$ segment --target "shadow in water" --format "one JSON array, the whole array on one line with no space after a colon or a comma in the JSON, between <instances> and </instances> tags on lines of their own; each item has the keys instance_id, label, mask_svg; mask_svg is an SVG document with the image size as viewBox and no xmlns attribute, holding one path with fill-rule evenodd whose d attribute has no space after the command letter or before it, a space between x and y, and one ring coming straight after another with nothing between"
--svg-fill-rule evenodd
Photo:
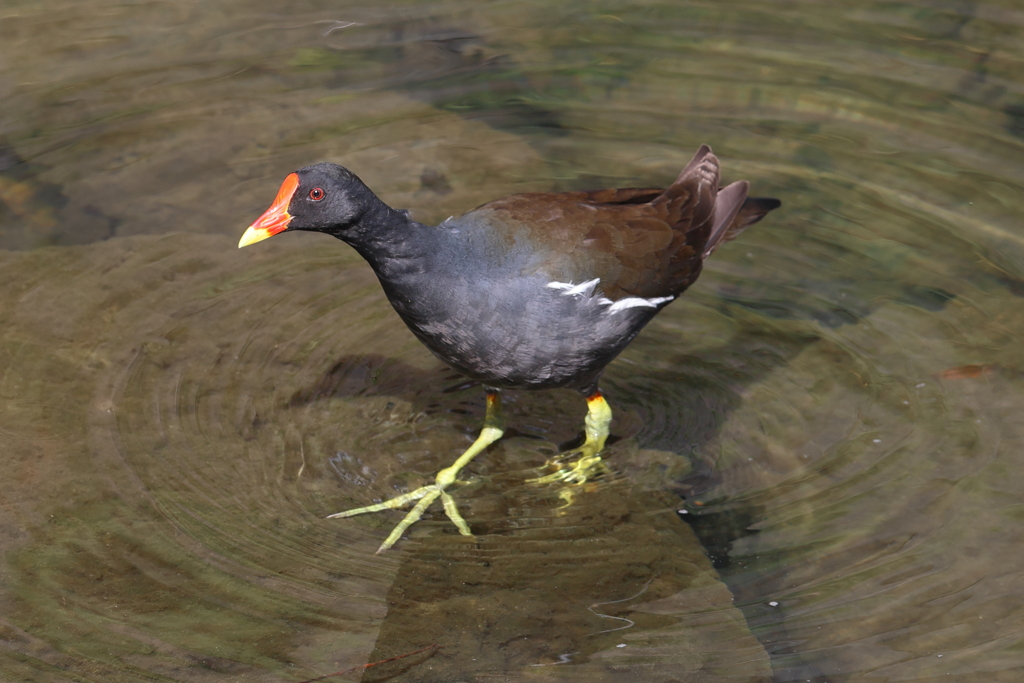
<instances>
[{"instance_id":1,"label":"shadow in water","mask_svg":"<svg viewBox=\"0 0 1024 683\"><path fill-rule=\"evenodd\" d=\"M719 611L733 599L720 594L708 597L711 563L729 585L732 543L748 535L763 511L748 502L709 498L722 480L713 446L729 416L743 404L745 392L822 340L806 323L809 319L833 328L857 323L879 306L871 302L830 312L820 308L774 308L752 299L726 299L719 308L738 323L738 331L721 346L666 357L664 349L673 347L667 330L652 326L623 360L610 365L603 384L614 409L613 435L619 438L606 455L614 473L584 487L538 487L525 483L557 448L550 440L580 432L582 404L575 392L508 392L510 431L466 470L475 480L454 494L476 537L462 538L443 516L417 524L402 550L400 567L387 595L388 610L370 660L382 660L438 641L443 649L424 666L399 665L367 673L363 680L433 680L474 670L504 671L574 662L574 675L610 681L641 659L666 673L690 670L709 652L724 680L757 680L764 672L728 670L729 648L750 647L731 615L728 628L686 630L702 599ZM301 408L323 401L356 397L394 397L427 416L448 413L471 439L483 418L483 392L445 368L423 370L381 355L364 354L340 358L321 378L291 395L283 408ZM938 289L907 284L888 298L929 311L941 310L954 296ZM651 638L667 639L664 629L670 622L680 626L671 648L658 648ZM740 603L755 602L758 586L747 581L736 596ZM354 482L343 461L336 473L345 485ZM664 601L676 606L652 613L644 606ZM386 528L399 518L393 512L377 523ZM812 679L821 672L802 666L799 675ZM771 635L776 643L785 635L777 625ZM441 467L457 453L436 456ZM596 603L615 607L597 611Z\"/></svg>"}]
</instances>

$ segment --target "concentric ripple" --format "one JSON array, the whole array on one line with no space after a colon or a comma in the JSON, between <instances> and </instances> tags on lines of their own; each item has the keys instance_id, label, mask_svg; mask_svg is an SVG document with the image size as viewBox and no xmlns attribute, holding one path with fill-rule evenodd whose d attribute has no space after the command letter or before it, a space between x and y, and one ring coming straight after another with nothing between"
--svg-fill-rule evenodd
<instances>
[{"instance_id":1,"label":"concentric ripple","mask_svg":"<svg viewBox=\"0 0 1024 683\"><path fill-rule=\"evenodd\" d=\"M60 654L60 633L87 615L97 623L84 654L114 678L145 672L203 677L199 670L272 678L289 665L311 676L436 645L415 676L455 675L476 660L483 671L539 670L576 657L575 675L611 681L638 664L666 675L706 666L743 681L767 669L767 659L688 529L674 512L679 498L660 492L666 481L688 468L676 454L641 450L629 438L614 447L617 472L584 488L529 484L561 441L572 440L582 419L583 401L573 391L507 398L510 421L523 426L465 470L470 482L454 493L477 536L462 538L444 518L419 522L399 548L381 557L372 553L401 513L330 521L325 516L424 484L470 442L484 412L480 389L444 389L464 382L423 350L387 305L368 267L339 244L328 256L313 257L297 241L272 250L237 252L225 238L132 238L59 256L59 268L73 276L33 282L30 274L54 256L44 251L7 259L7 269L28 275L6 317L11 329L43 328L44 321L65 318L65 327L45 337L51 348L66 334L64 356L85 369L69 373L63 387L94 398L72 411L65 429L87 435L87 447L69 472L58 461L24 462L23 482L40 466L47 472L50 490L18 507L57 510L58 528L39 528L19 554L15 576L34 587L11 611L12 627L45 612L54 624L39 648L18 645L34 667L82 665ZM29 397L48 388L19 370L8 373L6 387ZM684 596L700 596L703 618L694 621ZM98 278L98 287L73 288L85 276ZM481 638L460 637L475 622ZM750 653L741 663L731 659L737 649Z\"/></svg>"}]
</instances>

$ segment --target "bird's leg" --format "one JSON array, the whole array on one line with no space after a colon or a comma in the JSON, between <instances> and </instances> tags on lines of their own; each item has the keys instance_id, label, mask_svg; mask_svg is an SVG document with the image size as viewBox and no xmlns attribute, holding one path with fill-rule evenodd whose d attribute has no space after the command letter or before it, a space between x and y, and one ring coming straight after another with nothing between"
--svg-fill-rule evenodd
<instances>
[{"instance_id":1,"label":"bird's leg","mask_svg":"<svg viewBox=\"0 0 1024 683\"><path fill-rule=\"evenodd\" d=\"M531 481L538 483L564 482L582 484L606 468L600 456L608 436L612 415L612 411L599 390L595 389L587 398L588 412L585 421L585 430L586 438L584 444L575 451L581 455L571 467L561 469L549 475Z\"/></svg>"},{"instance_id":2,"label":"bird's leg","mask_svg":"<svg viewBox=\"0 0 1024 683\"><path fill-rule=\"evenodd\" d=\"M500 395L496 389L487 388L486 411L483 429L472 445L450 466L440 471L436 476L434 484L426 486L377 504L332 514L328 518L348 517L364 513L399 508L413 501L418 501L380 546L378 554L393 546L399 539L406 529L419 520L429 506L440 496L446 514L457 527L462 535L471 536L470 528L459 512L452 496L445 491L447 487L456 482L459 471L477 455L502 436L504 429Z\"/></svg>"}]
</instances>

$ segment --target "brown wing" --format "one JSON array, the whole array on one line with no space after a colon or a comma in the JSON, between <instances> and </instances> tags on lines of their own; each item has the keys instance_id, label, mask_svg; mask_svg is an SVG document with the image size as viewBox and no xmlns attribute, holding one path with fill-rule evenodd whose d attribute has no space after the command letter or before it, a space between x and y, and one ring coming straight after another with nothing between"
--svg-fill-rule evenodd
<instances>
[{"instance_id":1,"label":"brown wing","mask_svg":"<svg viewBox=\"0 0 1024 683\"><path fill-rule=\"evenodd\" d=\"M679 294L695 281L700 272L704 256L719 242L738 234L732 223L750 218L743 211L747 183L736 183L718 193L719 163L708 146L703 145L669 188L630 188L560 193L535 193L515 195L481 206L479 210L491 212L497 221L516 228L507 234L525 233L538 253L537 268L555 279L579 283L599 276L601 292L614 301L630 295L647 298ZM763 213L738 228L759 220Z\"/></svg>"}]
</instances>

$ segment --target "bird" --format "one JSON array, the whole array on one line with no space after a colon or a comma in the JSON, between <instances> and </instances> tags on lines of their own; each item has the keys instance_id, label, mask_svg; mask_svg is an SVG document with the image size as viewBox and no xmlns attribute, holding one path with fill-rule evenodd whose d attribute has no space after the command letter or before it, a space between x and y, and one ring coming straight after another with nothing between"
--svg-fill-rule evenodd
<instances>
[{"instance_id":1,"label":"bird","mask_svg":"<svg viewBox=\"0 0 1024 683\"><path fill-rule=\"evenodd\" d=\"M467 464L505 433L500 391L508 389L536 390L563 387L577 389L587 401L583 444L558 460L576 460L533 482L579 485L599 475L605 467L601 457L613 414L599 387L600 374L653 317L681 295L700 275L704 261L720 246L782 204L775 198L748 197L749 183L740 179L720 189L719 159L703 144L668 188L623 188L509 195L432 226L413 221L406 210L393 209L376 196L352 171L333 163L318 163L288 174L270 207L240 236L240 249L285 231L324 232L350 245L373 269L391 305L413 334L442 362L485 387L486 401L484 424L475 442L429 484L380 503L335 513L330 519L413 506L379 547L378 554L392 547L437 498L461 534L473 535L449 490Z\"/></svg>"}]
</instances>

